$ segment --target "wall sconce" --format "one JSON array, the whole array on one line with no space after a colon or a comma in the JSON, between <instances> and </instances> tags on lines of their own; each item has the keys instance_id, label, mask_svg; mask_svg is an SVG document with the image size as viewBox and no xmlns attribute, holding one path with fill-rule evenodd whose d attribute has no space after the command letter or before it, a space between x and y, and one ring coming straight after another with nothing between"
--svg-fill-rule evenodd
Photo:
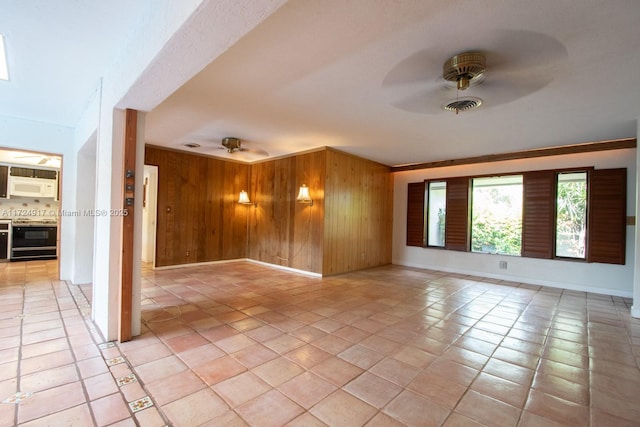
<instances>
[{"instance_id":1,"label":"wall sconce","mask_svg":"<svg viewBox=\"0 0 640 427\"><path fill-rule=\"evenodd\" d=\"M300 203L305 203L310 204L311 207L313 205L313 201L310 196L309 189L304 183L299 189L299 193L296 200Z\"/></svg>"},{"instance_id":2,"label":"wall sconce","mask_svg":"<svg viewBox=\"0 0 640 427\"><path fill-rule=\"evenodd\" d=\"M248 193L244 190L243 189L240 193L238 203L240 204L244 204L257 206L257 203L252 203L249 198Z\"/></svg>"}]
</instances>

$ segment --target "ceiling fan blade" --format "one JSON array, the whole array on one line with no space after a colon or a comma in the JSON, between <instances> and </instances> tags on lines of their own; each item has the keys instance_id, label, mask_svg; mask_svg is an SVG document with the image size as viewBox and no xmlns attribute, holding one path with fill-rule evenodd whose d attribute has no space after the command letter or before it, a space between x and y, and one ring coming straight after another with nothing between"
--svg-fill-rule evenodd
<instances>
[{"instance_id":1,"label":"ceiling fan blade","mask_svg":"<svg viewBox=\"0 0 640 427\"><path fill-rule=\"evenodd\" d=\"M501 105L506 104L534 93L544 88L552 81L553 77L540 72L535 76L528 76L525 78L518 76L519 73L502 73L498 76L493 76L481 85L467 89L464 96L474 96L482 98L484 102L483 108L489 108Z\"/></svg>"},{"instance_id":2,"label":"ceiling fan blade","mask_svg":"<svg viewBox=\"0 0 640 427\"><path fill-rule=\"evenodd\" d=\"M568 52L564 45L554 38L541 33L525 30L506 30L495 30L487 34L486 46L490 46L490 50L486 52L488 73L524 70L530 71L540 67L547 67L562 61L568 57Z\"/></svg>"},{"instance_id":3,"label":"ceiling fan blade","mask_svg":"<svg viewBox=\"0 0 640 427\"><path fill-rule=\"evenodd\" d=\"M408 112L422 114L438 114L445 111L440 107L448 98L443 96L442 91L427 91L423 90L413 95L399 101L392 103L395 107ZM455 92L453 92L453 97L455 97Z\"/></svg>"},{"instance_id":4,"label":"ceiling fan blade","mask_svg":"<svg viewBox=\"0 0 640 427\"><path fill-rule=\"evenodd\" d=\"M442 66L441 61L443 60L435 51L435 49L424 49L413 54L403 60L390 70L383 80L382 85L383 87L419 84L438 81L442 74Z\"/></svg>"},{"instance_id":5,"label":"ceiling fan blade","mask_svg":"<svg viewBox=\"0 0 640 427\"><path fill-rule=\"evenodd\" d=\"M262 149L248 148L242 148L241 151L242 151L250 153L257 155L264 156L268 156L269 154L268 152Z\"/></svg>"}]
</instances>

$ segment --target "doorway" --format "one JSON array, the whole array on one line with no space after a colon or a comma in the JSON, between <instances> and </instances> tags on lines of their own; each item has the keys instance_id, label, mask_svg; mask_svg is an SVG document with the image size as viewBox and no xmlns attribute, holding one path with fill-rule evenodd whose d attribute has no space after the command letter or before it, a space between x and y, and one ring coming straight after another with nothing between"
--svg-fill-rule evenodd
<instances>
[{"instance_id":1,"label":"doorway","mask_svg":"<svg viewBox=\"0 0 640 427\"><path fill-rule=\"evenodd\" d=\"M143 201L142 228L142 263L148 263L155 268L156 242L157 197L158 173L158 166L146 165L144 167Z\"/></svg>"},{"instance_id":2,"label":"doorway","mask_svg":"<svg viewBox=\"0 0 640 427\"><path fill-rule=\"evenodd\" d=\"M62 156L49 153L8 148L0 148L0 219L2 223L3 239L2 261L25 261L58 258L58 272L60 268L61 250L59 243L61 234L59 217L61 202L60 197L61 193L60 189L62 169ZM22 238L13 239L14 232L19 234ZM40 239L44 233L49 239Z\"/></svg>"}]
</instances>

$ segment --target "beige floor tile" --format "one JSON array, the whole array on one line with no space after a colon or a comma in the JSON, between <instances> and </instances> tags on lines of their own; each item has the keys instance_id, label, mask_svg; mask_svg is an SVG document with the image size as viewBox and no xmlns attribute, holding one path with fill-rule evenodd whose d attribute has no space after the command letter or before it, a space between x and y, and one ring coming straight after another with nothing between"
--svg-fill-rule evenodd
<instances>
[{"instance_id":1,"label":"beige floor tile","mask_svg":"<svg viewBox=\"0 0 640 427\"><path fill-rule=\"evenodd\" d=\"M299 375L279 386L277 389L299 405L308 410L311 407L331 393L336 390L335 386L310 372L305 372Z\"/></svg>"},{"instance_id":2,"label":"beige floor tile","mask_svg":"<svg viewBox=\"0 0 640 427\"><path fill-rule=\"evenodd\" d=\"M589 406L589 389L587 386L569 381L565 379L551 375L545 375L540 373L536 373L532 386L534 389L553 396L582 405ZM636 389L640 390L640 386Z\"/></svg>"},{"instance_id":3,"label":"beige floor tile","mask_svg":"<svg viewBox=\"0 0 640 427\"><path fill-rule=\"evenodd\" d=\"M535 390L531 390L529 397L525 406L526 411L568 426L584 426L588 424L589 420L589 407L564 400Z\"/></svg>"},{"instance_id":4,"label":"beige floor tile","mask_svg":"<svg viewBox=\"0 0 640 427\"><path fill-rule=\"evenodd\" d=\"M160 407L173 424L175 427L190 427L203 424L227 412L228 408L225 402L210 389L204 389Z\"/></svg>"},{"instance_id":5,"label":"beige floor tile","mask_svg":"<svg viewBox=\"0 0 640 427\"><path fill-rule=\"evenodd\" d=\"M333 384L339 387L344 385L362 373L364 370L337 357L332 357L312 367L311 371Z\"/></svg>"},{"instance_id":6,"label":"beige floor tile","mask_svg":"<svg viewBox=\"0 0 640 427\"><path fill-rule=\"evenodd\" d=\"M386 358L379 362L371 368L368 371L391 382L404 387L408 384L420 373L420 369L392 358Z\"/></svg>"},{"instance_id":7,"label":"beige floor tile","mask_svg":"<svg viewBox=\"0 0 640 427\"><path fill-rule=\"evenodd\" d=\"M357 344L338 354L338 357L363 369L368 369L384 358L384 355L367 347Z\"/></svg>"},{"instance_id":8,"label":"beige floor tile","mask_svg":"<svg viewBox=\"0 0 640 427\"><path fill-rule=\"evenodd\" d=\"M533 378L534 372L533 370L496 359L489 359L489 360L483 369L483 372L529 387Z\"/></svg>"},{"instance_id":9,"label":"beige floor tile","mask_svg":"<svg viewBox=\"0 0 640 427\"><path fill-rule=\"evenodd\" d=\"M76 382L49 389L35 394L19 404L18 413L18 419L19 423L30 421L45 416L85 403L85 396L81 384Z\"/></svg>"},{"instance_id":10,"label":"beige floor tile","mask_svg":"<svg viewBox=\"0 0 640 427\"><path fill-rule=\"evenodd\" d=\"M177 357L172 355L152 361L136 367L135 370L138 376L146 383L151 383L163 377L169 376L179 372L183 372L187 369L186 365Z\"/></svg>"},{"instance_id":11,"label":"beige floor tile","mask_svg":"<svg viewBox=\"0 0 640 427\"><path fill-rule=\"evenodd\" d=\"M503 379L483 372L479 374L469 389L501 401L517 408L522 408L527 397L529 387Z\"/></svg>"},{"instance_id":12,"label":"beige floor tile","mask_svg":"<svg viewBox=\"0 0 640 427\"><path fill-rule=\"evenodd\" d=\"M475 420L483 424L497 427L508 426L513 426L517 424L521 410L515 407L472 390L469 390L462 398L455 409L456 412Z\"/></svg>"},{"instance_id":13,"label":"beige floor tile","mask_svg":"<svg viewBox=\"0 0 640 427\"><path fill-rule=\"evenodd\" d=\"M366 372L345 386L344 389L358 398L376 408L381 409L390 401L401 392L403 388L378 376Z\"/></svg>"},{"instance_id":14,"label":"beige floor tile","mask_svg":"<svg viewBox=\"0 0 640 427\"><path fill-rule=\"evenodd\" d=\"M116 394L109 395L96 400L92 401L90 405L98 425L108 425L129 417L130 415L128 407L121 394L115 393Z\"/></svg>"},{"instance_id":15,"label":"beige floor tile","mask_svg":"<svg viewBox=\"0 0 640 427\"><path fill-rule=\"evenodd\" d=\"M38 427L61 426L89 426L93 424L91 413L87 404L83 404L52 414L48 415L26 423L21 424L21 426L28 427ZM2 425L1 420L0 425Z\"/></svg>"},{"instance_id":16,"label":"beige floor tile","mask_svg":"<svg viewBox=\"0 0 640 427\"><path fill-rule=\"evenodd\" d=\"M164 344L160 342L156 342L147 346L123 352L132 366L137 366L172 355L172 351Z\"/></svg>"},{"instance_id":17,"label":"beige floor tile","mask_svg":"<svg viewBox=\"0 0 640 427\"><path fill-rule=\"evenodd\" d=\"M225 352L220 349L213 344L209 343L204 345L187 350L176 354L185 364L191 368L204 362L213 360L225 356Z\"/></svg>"},{"instance_id":18,"label":"beige floor tile","mask_svg":"<svg viewBox=\"0 0 640 427\"><path fill-rule=\"evenodd\" d=\"M427 427L438 426L442 425L450 413L450 410L433 402L423 398L416 394L405 390L391 402L387 406L383 411L387 415L407 425L418 425Z\"/></svg>"},{"instance_id":19,"label":"beige floor tile","mask_svg":"<svg viewBox=\"0 0 640 427\"><path fill-rule=\"evenodd\" d=\"M0 288L0 390L3 399L17 392L19 371L22 385L39 391L18 405L0 404L0 427L13 425L14 416L26 425L91 424L92 416L114 426L219 425L371 425L520 426L635 425L640 417L640 368L640 323L630 318L628 299L438 272L389 266L321 279L308 278L244 262L161 271L143 270L143 313L152 315L159 305L181 305L181 318L142 325L143 336L99 350L95 343L103 341L77 309L72 294L85 306L92 286L72 287L48 278L51 263L37 262L29 270L34 276L24 288L27 263L9 264L15 277L13 286ZM156 404L131 416L127 403L150 394ZM129 360L107 368L105 360L122 355ZM114 380L129 375L139 376L118 388ZM14 318L22 312L24 298L27 316Z\"/></svg>"},{"instance_id":20,"label":"beige floor tile","mask_svg":"<svg viewBox=\"0 0 640 427\"><path fill-rule=\"evenodd\" d=\"M319 420L308 412L306 412L284 425L287 427L326 427L327 425Z\"/></svg>"},{"instance_id":21,"label":"beige floor tile","mask_svg":"<svg viewBox=\"0 0 640 427\"><path fill-rule=\"evenodd\" d=\"M232 357L238 361L247 368L250 369L272 360L279 355L261 344L255 344L233 353Z\"/></svg>"},{"instance_id":22,"label":"beige floor tile","mask_svg":"<svg viewBox=\"0 0 640 427\"><path fill-rule=\"evenodd\" d=\"M245 421L250 425L257 426L272 427L281 426L292 420L304 412L304 410L277 390L272 390L240 406L236 410Z\"/></svg>"},{"instance_id":23,"label":"beige floor tile","mask_svg":"<svg viewBox=\"0 0 640 427\"><path fill-rule=\"evenodd\" d=\"M163 427L167 425L165 421L156 407L152 407L135 413L134 417L138 422L141 427Z\"/></svg>"},{"instance_id":24,"label":"beige floor tile","mask_svg":"<svg viewBox=\"0 0 640 427\"><path fill-rule=\"evenodd\" d=\"M452 382L445 376L438 375L437 372L424 371L415 378L409 385L407 389L412 391L441 406L446 408L453 409L467 389L465 386Z\"/></svg>"},{"instance_id":25,"label":"beige floor tile","mask_svg":"<svg viewBox=\"0 0 640 427\"><path fill-rule=\"evenodd\" d=\"M272 389L271 387L256 375L250 372L245 372L221 382L213 386L214 391L220 396L233 408L238 406Z\"/></svg>"},{"instance_id":26,"label":"beige floor tile","mask_svg":"<svg viewBox=\"0 0 640 427\"><path fill-rule=\"evenodd\" d=\"M160 378L155 381L145 385L146 388L156 401L158 405L165 405L207 387L203 380L191 371L185 371L171 375L167 375Z\"/></svg>"},{"instance_id":27,"label":"beige floor tile","mask_svg":"<svg viewBox=\"0 0 640 427\"><path fill-rule=\"evenodd\" d=\"M223 350L228 354L234 353L241 350L256 344L256 341L242 334L238 334L233 336L229 337L216 341L216 346Z\"/></svg>"},{"instance_id":28,"label":"beige floor tile","mask_svg":"<svg viewBox=\"0 0 640 427\"><path fill-rule=\"evenodd\" d=\"M377 409L352 395L341 390L336 391L321 401L310 410L311 413L323 422L330 426L361 426L367 423L376 413Z\"/></svg>"},{"instance_id":29,"label":"beige floor tile","mask_svg":"<svg viewBox=\"0 0 640 427\"><path fill-rule=\"evenodd\" d=\"M21 388L35 393L44 390L77 381L79 379L76 368L73 364L63 366L29 374L21 377Z\"/></svg>"},{"instance_id":30,"label":"beige floor tile","mask_svg":"<svg viewBox=\"0 0 640 427\"><path fill-rule=\"evenodd\" d=\"M225 356L203 363L194 367L193 370L207 385L211 386L234 376L246 370L245 367L230 356Z\"/></svg>"},{"instance_id":31,"label":"beige floor tile","mask_svg":"<svg viewBox=\"0 0 640 427\"><path fill-rule=\"evenodd\" d=\"M283 355L287 358L291 360L295 363L307 369L311 369L314 366L332 357L332 355L312 345L307 344Z\"/></svg>"}]
</instances>

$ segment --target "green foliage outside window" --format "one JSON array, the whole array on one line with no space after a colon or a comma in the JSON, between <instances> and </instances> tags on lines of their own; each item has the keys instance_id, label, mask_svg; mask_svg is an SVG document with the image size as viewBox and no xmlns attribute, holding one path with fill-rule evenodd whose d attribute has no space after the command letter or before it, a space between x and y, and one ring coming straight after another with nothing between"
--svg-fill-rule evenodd
<instances>
[{"instance_id":1,"label":"green foliage outside window","mask_svg":"<svg viewBox=\"0 0 640 427\"><path fill-rule=\"evenodd\" d=\"M577 179L564 181L559 179L557 190L556 246L556 256L562 256L580 258L584 258L585 254L586 218L587 195L586 186L586 173L576 173L572 176L577 176Z\"/></svg>"},{"instance_id":2,"label":"green foliage outside window","mask_svg":"<svg viewBox=\"0 0 640 427\"><path fill-rule=\"evenodd\" d=\"M473 195L471 251L476 252L505 254L519 256L521 252L522 236L522 185L520 176L520 183L512 183L506 184L499 182L500 178L495 178L496 184L490 184L491 178L481 180L486 183L482 185L474 184Z\"/></svg>"}]
</instances>

